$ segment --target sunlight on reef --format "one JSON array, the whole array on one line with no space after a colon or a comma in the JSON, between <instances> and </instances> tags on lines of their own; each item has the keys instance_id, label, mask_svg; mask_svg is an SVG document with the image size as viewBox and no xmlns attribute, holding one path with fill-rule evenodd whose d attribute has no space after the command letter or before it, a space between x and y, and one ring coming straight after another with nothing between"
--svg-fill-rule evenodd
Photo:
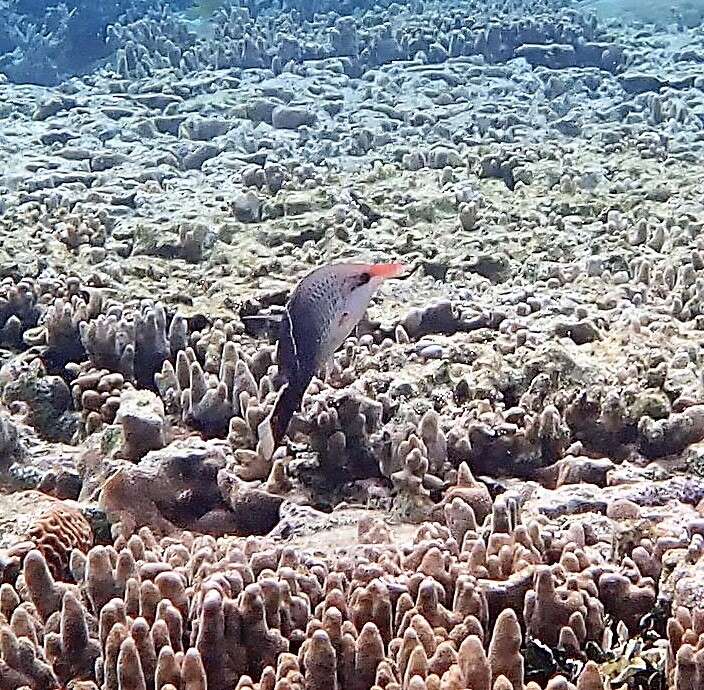
<instances>
[{"instance_id":1,"label":"sunlight on reef","mask_svg":"<svg viewBox=\"0 0 704 690\"><path fill-rule=\"evenodd\" d=\"M693 690L704 686L704 29L702 3L392 0L118 0L0 0L0 690Z\"/></svg>"}]
</instances>

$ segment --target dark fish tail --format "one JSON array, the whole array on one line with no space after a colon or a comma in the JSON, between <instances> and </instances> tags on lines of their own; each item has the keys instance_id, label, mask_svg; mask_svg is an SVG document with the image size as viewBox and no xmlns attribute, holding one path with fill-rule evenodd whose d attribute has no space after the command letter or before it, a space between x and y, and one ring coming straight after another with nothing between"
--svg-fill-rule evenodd
<instances>
[{"instance_id":1,"label":"dark fish tail","mask_svg":"<svg viewBox=\"0 0 704 690\"><path fill-rule=\"evenodd\" d=\"M295 412L300 409L306 387L287 382L281 389L270 416L270 421L274 442L274 448L279 446L288 429L291 420Z\"/></svg>"}]
</instances>

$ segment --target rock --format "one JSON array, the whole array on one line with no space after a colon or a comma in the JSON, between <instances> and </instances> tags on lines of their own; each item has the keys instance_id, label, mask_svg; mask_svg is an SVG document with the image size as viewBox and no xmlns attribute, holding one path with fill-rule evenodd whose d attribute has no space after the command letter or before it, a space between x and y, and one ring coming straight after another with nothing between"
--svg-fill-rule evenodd
<instances>
[{"instance_id":1,"label":"rock","mask_svg":"<svg viewBox=\"0 0 704 690\"><path fill-rule=\"evenodd\" d=\"M624 90L630 94L635 94L644 93L650 91L658 91L667 84L658 77L650 74L632 72L630 73L625 73L619 76L618 80Z\"/></svg>"},{"instance_id":2,"label":"rock","mask_svg":"<svg viewBox=\"0 0 704 690\"><path fill-rule=\"evenodd\" d=\"M204 162L216 156L220 153L220 147L213 144L204 144L194 148L182 158L182 165L185 170L200 170Z\"/></svg>"},{"instance_id":3,"label":"rock","mask_svg":"<svg viewBox=\"0 0 704 690\"><path fill-rule=\"evenodd\" d=\"M8 470L13 462L24 457L26 453L25 441L22 437L22 429L9 414L3 414L0 414L0 472L4 472Z\"/></svg>"},{"instance_id":4,"label":"rock","mask_svg":"<svg viewBox=\"0 0 704 690\"><path fill-rule=\"evenodd\" d=\"M551 44L545 45L529 44L525 44L515 49L515 56L524 58L532 65L540 65L555 69L563 69L577 64L577 60L575 48L571 45Z\"/></svg>"},{"instance_id":5,"label":"rock","mask_svg":"<svg viewBox=\"0 0 704 690\"><path fill-rule=\"evenodd\" d=\"M187 116L183 115L173 115L171 116L154 117L154 122L156 129L163 134L170 134L177 137L181 125L186 121Z\"/></svg>"},{"instance_id":6,"label":"rock","mask_svg":"<svg viewBox=\"0 0 704 690\"><path fill-rule=\"evenodd\" d=\"M261 200L254 191L248 191L243 193L237 193L232 200L230 206L235 218L241 222L250 223L259 221L261 216Z\"/></svg>"},{"instance_id":7,"label":"rock","mask_svg":"<svg viewBox=\"0 0 704 690\"><path fill-rule=\"evenodd\" d=\"M570 117L564 117L566 118L561 118L552 123L552 126L563 135L574 138L579 136L581 134L582 130L581 124L574 118Z\"/></svg>"},{"instance_id":8,"label":"rock","mask_svg":"<svg viewBox=\"0 0 704 690\"><path fill-rule=\"evenodd\" d=\"M169 105L177 105L183 102L182 98L173 94L157 93L141 93L133 96L134 101L150 109L162 110L166 109Z\"/></svg>"},{"instance_id":9,"label":"rock","mask_svg":"<svg viewBox=\"0 0 704 690\"><path fill-rule=\"evenodd\" d=\"M121 425L123 442L121 452L124 458L134 461L139 461L149 450L157 450L165 446L165 419L163 402L157 395L148 390L127 390L122 393L120 404L114 422Z\"/></svg>"},{"instance_id":10,"label":"rock","mask_svg":"<svg viewBox=\"0 0 704 690\"><path fill-rule=\"evenodd\" d=\"M542 484L551 488L556 488L564 485L585 483L602 487L606 486L609 473L614 467L614 463L607 458L591 458L583 456L576 456L568 455L568 456L554 464L537 471L535 477L540 480Z\"/></svg>"},{"instance_id":11,"label":"rock","mask_svg":"<svg viewBox=\"0 0 704 690\"><path fill-rule=\"evenodd\" d=\"M92 157L90 164L92 171L98 172L107 170L123 164L129 160L129 157L123 154L116 152L104 152Z\"/></svg>"},{"instance_id":12,"label":"rock","mask_svg":"<svg viewBox=\"0 0 704 690\"><path fill-rule=\"evenodd\" d=\"M223 441L203 441L192 437L146 454L138 464L122 463L103 484L100 492L99 505L113 520L118 519L126 529L147 526L157 534L171 534L181 529L187 529L216 536L227 534L244 535L268 533L278 522L282 497L271 494L262 487L260 482L244 482L225 468L230 447Z\"/></svg>"},{"instance_id":13,"label":"rock","mask_svg":"<svg viewBox=\"0 0 704 690\"><path fill-rule=\"evenodd\" d=\"M617 520L636 519L640 517L640 508L636 503L627 499L620 499L608 504L606 513L607 517Z\"/></svg>"},{"instance_id":14,"label":"rock","mask_svg":"<svg viewBox=\"0 0 704 690\"><path fill-rule=\"evenodd\" d=\"M134 109L127 107L107 107L102 109L102 113L110 119L115 120L119 120L132 117L135 113Z\"/></svg>"},{"instance_id":15,"label":"rock","mask_svg":"<svg viewBox=\"0 0 704 690\"><path fill-rule=\"evenodd\" d=\"M55 129L40 135L40 140L44 145L49 146L58 143L65 144L72 139L76 138L76 134L64 129Z\"/></svg>"},{"instance_id":16,"label":"rock","mask_svg":"<svg viewBox=\"0 0 704 690\"><path fill-rule=\"evenodd\" d=\"M310 194L295 192L286 195L283 201L283 211L286 216L290 216L301 215L312 210L313 206L313 202Z\"/></svg>"},{"instance_id":17,"label":"rock","mask_svg":"<svg viewBox=\"0 0 704 690\"><path fill-rule=\"evenodd\" d=\"M39 483L37 489L42 492L58 499L64 499L77 500L80 494L82 487L82 481L76 470L60 469L52 469L46 472Z\"/></svg>"},{"instance_id":18,"label":"rock","mask_svg":"<svg viewBox=\"0 0 704 690\"><path fill-rule=\"evenodd\" d=\"M43 438L54 441L71 442L78 426L78 415L73 410L70 390L64 380L57 376L48 376L42 367L33 364L17 373L2 389L2 398L5 404L21 403L27 406L27 420Z\"/></svg>"},{"instance_id":19,"label":"rock","mask_svg":"<svg viewBox=\"0 0 704 690\"><path fill-rule=\"evenodd\" d=\"M58 96L53 96L39 105L32 115L33 119L38 121L45 120L55 115L64 110L70 109L76 106L75 100Z\"/></svg>"},{"instance_id":20,"label":"rock","mask_svg":"<svg viewBox=\"0 0 704 690\"><path fill-rule=\"evenodd\" d=\"M422 358L429 359L442 359L444 354L442 346L435 344L427 344L419 343L418 353Z\"/></svg>"},{"instance_id":21,"label":"rock","mask_svg":"<svg viewBox=\"0 0 704 690\"><path fill-rule=\"evenodd\" d=\"M178 132L181 137L197 141L210 141L225 134L232 128L233 124L231 121L217 119L213 118L189 117L180 126Z\"/></svg>"},{"instance_id":22,"label":"rock","mask_svg":"<svg viewBox=\"0 0 704 690\"><path fill-rule=\"evenodd\" d=\"M314 114L307 107L297 107L286 105L274 107L271 116L272 127L279 129L297 129L305 125L312 125L316 119Z\"/></svg>"},{"instance_id":23,"label":"rock","mask_svg":"<svg viewBox=\"0 0 704 690\"><path fill-rule=\"evenodd\" d=\"M572 515L582 513L598 513L605 514L608 503L603 494L603 490L596 486L587 484L565 485L553 491L541 491L534 496L536 507L539 512L550 519L555 519L565 515Z\"/></svg>"},{"instance_id":24,"label":"rock","mask_svg":"<svg viewBox=\"0 0 704 690\"><path fill-rule=\"evenodd\" d=\"M601 339L601 334L592 321L588 319L585 319L580 321L571 323L562 322L555 325L555 334L559 337L567 337L573 340L576 344L581 345Z\"/></svg>"},{"instance_id":25,"label":"rock","mask_svg":"<svg viewBox=\"0 0 704 690\"><path fill-rule=\"evenodd\" d=\"M217 485L217 473L225 467L226 457L221 447L222 443L210 442L206 443L195 438L190 438L147 453L138 464L122 464L103 485L100 492L99 505L108 515L118 519L128 528L147 526L157 533L170 534L179 528L192 529L204 515L213 510L227 509Z\"/></svg>"},{"instance_id":26,"label":"rock","mask_svg":"<svg viewBox=\"0 0 704 690\"><path fill-rule=\"evenodd\" d=\"M281 103L276 100L267 98L256 98L247 103L246 109L247 117L254 122L265 122L272 125L273 117L273 113L276 108L281 106Z\"/></svg>"}]
</instances>

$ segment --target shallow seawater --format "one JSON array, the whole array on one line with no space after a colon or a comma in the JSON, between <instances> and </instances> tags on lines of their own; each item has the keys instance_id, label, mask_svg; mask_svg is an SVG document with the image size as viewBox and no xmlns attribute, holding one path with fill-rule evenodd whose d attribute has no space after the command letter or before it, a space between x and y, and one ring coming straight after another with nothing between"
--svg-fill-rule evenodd
<instances>
[{"instance_id":1,"label":"shallow seawater","mask_svg":"<svg viewBox=\"0 0 704 690\"><path fill-rule=\"evenodd\" d=\"M704 688L704 541L704 2L645 3L626 0L376 0L0 0L0 689L5 690L627 690Z\"/></svg>"}]
</instances>

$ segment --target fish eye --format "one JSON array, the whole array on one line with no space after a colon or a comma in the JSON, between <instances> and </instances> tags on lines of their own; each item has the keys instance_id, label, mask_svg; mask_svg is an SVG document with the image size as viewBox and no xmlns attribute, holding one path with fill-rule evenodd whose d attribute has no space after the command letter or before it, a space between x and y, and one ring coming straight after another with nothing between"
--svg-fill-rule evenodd
<instances>
[{"instance_id":1,"label":"fish eye","mask_svg":"<svg viewBox=\"0 0 704 690\"><path fill-rule=\"evenodd\" d=\"M371 279L371 275L367 272L364 272L359 276L358 281L358 286L362 286L368 284Z\"/></svg>"}]
</instances>

